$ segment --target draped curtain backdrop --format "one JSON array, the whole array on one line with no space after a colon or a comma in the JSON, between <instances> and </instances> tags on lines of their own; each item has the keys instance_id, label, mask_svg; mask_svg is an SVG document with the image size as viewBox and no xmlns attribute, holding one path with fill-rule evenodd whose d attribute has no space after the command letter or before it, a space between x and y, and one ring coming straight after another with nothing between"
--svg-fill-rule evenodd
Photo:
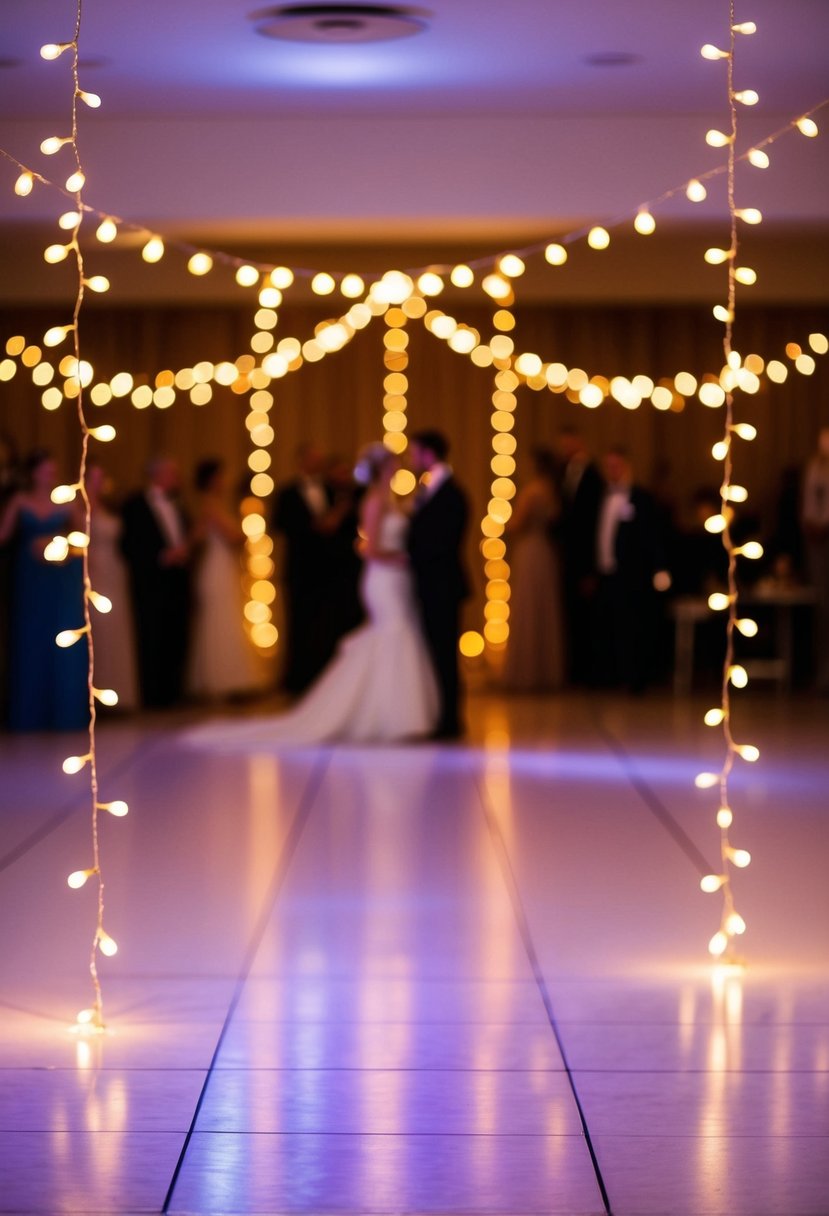
<instances>
[{"instance_id":1,"label":"draped curtain backdrop","mask_svg":"<svg viewBox=\"0 0 829 1216\"><path fill-rule=\"evenodd\" d=\"M515 349L605 376L647 374L655 380L685 370L699 377L722 367L721 329L706 308L654 306L650 307L516 307ZM616 443L629 448L639 480L671 495L682 519L692 492L701 486L717 487L719 469L710 456L711 445L722 436L723 413L691 399L682 412L659 412L647 403L630 412L611 400L591 411L559 395L522 388L516 416L519 485L526 455L534 445L551 445L562 424L577 425L596 454ZM298 442L312 437L324 450L348 456L382 435L385 323L378 317L343 350L273 383L274 475L278 484L290 477ZM106 380L122 369L151 380L159 371L236 358L250 351L253 309L102 308L89 307L81 317L82 356L93 364L96 380ZM490 496L492 370L478 368L412 320L409 324L409 430L438 425L452 443L452 462L474 505L468 558L476 571L477 526ZM136 410L127 397L100 408L87 405L90 422L114 422L119 438L94 452L113 476L118 496L139 485L147 457L162 451L179 457L187 479L199 458L222 454L234 479L244 477L249 449L244 423L248 399L216 385L212 402L197 408L183 392L171 408ZM752 513L759 514L764 530L772 530L782 474L809 459L820 427L829 424L829 358L818 356L816 373L808 378L792 370L784 386L765 384L759 395L740 397L736 416L758 426L758 440L737 447L734 480L748 486ZM22 453L42 445L57 455L66 479L71 480L80 447L74 403L66 401L58 412L45 411L27 370L20 368L11 382L0 384L0 426ZM810 332L829 330L826 308L804 307L740 309L733 342L739 351L784 360L786 342L806 343ZM37 345L46 329L67 319L52 310L0 310L2 338L20 333ZM283 306L274 336L310 338L317 323L334 315L317 305ZM459 299L445 309L486 336L492 335L491 310ZM45 353L52 362L69 347Z\"/></svg>"}]
</instances>

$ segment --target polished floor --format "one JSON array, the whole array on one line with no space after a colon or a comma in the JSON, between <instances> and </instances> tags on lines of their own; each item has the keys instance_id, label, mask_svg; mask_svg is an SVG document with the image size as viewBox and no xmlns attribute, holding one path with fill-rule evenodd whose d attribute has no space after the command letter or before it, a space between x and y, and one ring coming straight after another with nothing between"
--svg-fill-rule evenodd
<instances>
[{"instance_id":1,"label":"polished floor","mask_svg":"<svg viewBox=\"0 0 829 1216\"><path fill-rule=\"evenodd\" d=\"M108 931L121 949L101 964L108 1029L102 1036L80 1037L69 1027L90 996L85 966L94 922L94 891L69 891L65 875L89 864L88 798L83 777L64 777L59 762L78 742L56 737L0 738L0 1211L7 1213L470 1213L647 1216L827 1216L829 1208L829 703L755 694L739 704L741 736L761 746L761 763L742 767L734 782L735 842L755 855L736 888L746 922L744 971L712 970L705 947L719 920L719 898L699 892L699 873L718 868L712 797L693 788L693 774L720 759L719 737L700 724L704 705L670 698L471 698L469 742L459 746L305 749L286 755L205 754L182 746L180 720L105 724L100 731L102 798L129 800L130 816L101 823Z\"/></svg>"}]
</instances>

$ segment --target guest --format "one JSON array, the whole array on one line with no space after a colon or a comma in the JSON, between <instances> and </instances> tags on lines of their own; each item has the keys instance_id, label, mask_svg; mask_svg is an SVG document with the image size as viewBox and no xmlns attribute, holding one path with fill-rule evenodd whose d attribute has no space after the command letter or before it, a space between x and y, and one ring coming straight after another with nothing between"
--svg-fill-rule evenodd
<instances>
[{"instance_id":1,"label":"guest","mask_svg":"<svg viewBox=\"0 0 829 1216\"><path fill-rule=\"evenodd\" d=\"M142 702L148 708L167 707L179 701L182 695L188 640L190 547L186 520L178 501L180 474L178 463L169 456L157 456L148 464L146 489L127 500L123 513L122 551L128 563L137 635L138 668Z\"/></svg>"},{"instance_id":2,"label":"guest","mask_svg":"<svg viewBox=\"0 0 829 1216\"><path fill-rule=\"evenodd\" d=\"M655 613L655 583L664 587L670 582L663 573L655 506L651 495L634 482L631 462L624 449L614 448L607 453L603 462L605 488L599 509L595 542L595 558L598 580L596 589L594 623L595 653L594 679L597 684L614 686L621 684L634 694L643 691L654 671L653 645Z\"/></svg>"},{"instance_id":3,"label":"guest","mask_svg":"<svg viewBox=\"0 0 829 1216\"><path fill-rule=\"evenodd\" d=\"M510 632L503 675L504 686L517 690L542 691L561 687L564 677L563 613L560 562L557 544L553 537L553 527L560 517L560 502L556 482L556 467L553 455L548 449L537 448L532 452L533 474L519 492L506 531L512 541L510 552L511 577Z\"/></svg>"},{"instance_id":4,"label":"guest","mask_svg":"<svg viewBox=\"0 0 829 1216\"><path fill-rule=\"evenodd\" d=\"M241 553L244 537L238 518L228 509L225 465L219 458L200 461L195 474L195 488L198 494L198 506L194 524L193 538L198 554L194 578L194 622L189 671L188 688L193 695L215 698L250 692L263 685L263 675L244 627L241 587Z\"/></svg>"},{"instance_id":5,"label":"guest","mask_svg":"<svg viewBox=\"0 0 829 1216\"><path fill-rule=\"evenodd\" d=\"M331 505L331 497L323 479L324 455L312 442L305 442L297 449L297 477L281 490L277 497L272 520L273 528L284 535L285 550L283 571L286 645L286 655L282 681L285 689L294 694L302 693L321 671L330 656L326 634L324 604L326 575L322 534L318 526Z\"/></svg>"},{"instance_id":6,"label":"guest","mask_svg":"<svg viewBox=\"0 0 829 1216\"><path fill-rule=\"evenodd\" d=\"M84 519L78 503L56 506L50 498L57 481L57 466L47 451L34 451L27 463L26 488L12 495L0 520L0 545L14 539L10 620L9 727L16 731L82 729L88 719L88 647L84 638L65 649L54 644L57 633L84 626L82 558L73 552L62 562L47 562L43 551L53 537L84 528Z\"/></svg>"},{"instance_id":7,"label":"guest","mask_svg":"<svg viewBox=\"0 0 829 1216\"><path fill-rule=\"evenodd\" d=\"M138 682L135 652L135 632L126 566L120 548L123 529L123 520L111 507L111 482L100 465L93 463L87 467L86 486L91 508L91 542L89 552L89 570L92 589L110 598L113 607L109 613L94 612L93 627L96 686L114 689L118 695L118 707L123 710L135 710L139 703Z\"/></svg>"},{"instance_id":8,"label":"guest","mask_svg":"<svg viewBox=\"0 0 829 1216\"><path fill-rule=\"evenodd\" d=\"M592 644L591 629L595 539L598 511L603 488L601 475L580 433L574 427L562 427L557 438L557 451L560 461L559 485L561 504L561 515L559 529L563 572L564 612L568 645L568 678L575 683L588 682L592 669Z\"/></svg>"},{"instance_id":9,"label":"guest","mask_svg":"<svg viewBox=\"0 0 829 1216\"><path fill-rule=\"evenodd\" d=\"M816 687L821 694L829 694L829 427L825 427L819 432L817 451L806 467L804 479L802 515L808 575L816 593L815 622Z\"/></svg>"},{"instance_id":10,"label":"guest","mask_svg":"<svg viewBox=\"0 0 829 1216\"><path fill-rule=\"evenodd\" d=\"M422 491L416 498L408 539L408 547L425 636L438 681L441 709L435 737L445 739L459 738L463 732L459 703L460 685L458 662L458 643L461 603L470 591L460 556L468 517L467 497L455 481L451 467L447 462L449 447L446 437L438 431L428 430L413 435L409 449L414 472L425 480Z\"/></svg>"}]
</instances>

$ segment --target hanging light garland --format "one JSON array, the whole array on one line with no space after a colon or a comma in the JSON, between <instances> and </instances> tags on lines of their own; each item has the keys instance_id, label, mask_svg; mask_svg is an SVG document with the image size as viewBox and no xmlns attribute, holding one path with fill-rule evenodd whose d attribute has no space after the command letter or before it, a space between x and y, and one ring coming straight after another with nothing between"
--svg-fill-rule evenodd
<instances>
[{"instance_id":1,"label":"hanging light garland","mask_svg":"<svg viewBox=\"0 0 829 1216\"><path fill-rule=\"evenodd\" d=\"M91 865L68 875L68 887L78 890L91 880L97 885L96 918L89 965L94 997L93 1006L78 1013L77 1024L101 1031L104 1025L102 991L97 965L99 953L109 957L117 953L117 944L105 929L104 882L101 863L99 817L101 810L119 818L128 812L127 804L121 800L102 802L99 790L96 735L97 702L110 706L117 704L117 691L95 687L93 609L100 612L111 611L111 602L90 586L89 551L92 529L91 505L86 486L86 472L90 439L106 443L116 436L112 425L90 427L84 412L84 392L92 379L92 368L81 359L80 318L86 289L105 290L109 283L101 276L87 278L78 237L85 210L81 194L85 183L78 142L78 103L95 108L101 105L98 97L81 89L79 79L79 40L83 3L78 0L73 40L40 48L43 59L54 60L71 51L73 91L70 136L49 138L42 146L43 154L52 155L65 148L71 152L73 167L65 188L74 196L75 210L61 217L60 226L71 235L67 244L47 249L47 261L56 262L72 255L77 268L77 289L71 324L51 329L43 341L48 345L58 345L71 335L75 353L61 361L60 372L66 376L62 395L75 398L81 437L81 453L77 482L54 488L51 499L58 504L71 502L79 495L84 505L85 529L52 539L44 554L48 561L64 561L73 551L81 554L83 565L83 623L75 628L62 630L54 640L60 648L85 643L88 651L87 678L89 714L87 752L69 756L63 762L63 773L74 774L88 768L91 799ZM30 347L34 382L46 382L42 363L34 361L36 351Z\"/></svg>"}]
</instances>

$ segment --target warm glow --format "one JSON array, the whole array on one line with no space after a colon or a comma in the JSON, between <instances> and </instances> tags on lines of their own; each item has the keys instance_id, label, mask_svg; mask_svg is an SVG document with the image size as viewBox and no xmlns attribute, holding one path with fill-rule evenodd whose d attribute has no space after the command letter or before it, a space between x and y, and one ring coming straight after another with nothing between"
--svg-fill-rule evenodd
<instances>
[{"instance_id":1,"label":"warm glow","mask_svg":"<svg viewBox=\"0 0 829 1216\"><path fill-rule=\"evenodd\" d=\"M244 264L237 268L235 275L236 282L241 286L247 288L252 287L258 284L260 277L260 273L255 266Z\"/></svg>"},{"instance_id":2,"label":"warm glow","mask_svg":"<svg viewBox=\"0 0 829 1216\"><path fill-rule=\"evenodd\" d=\"M16 180L14 188L15 194L21 197L25 197L32 193L34 185L34 178L32 173L27 170L20 174Z\"/></svg>"},{"instance_id":3,"label":"warm glow","mask_svg":"<svg viewBox=\"0 0 829 1216\"><path fill-rule=\"evenodd\" d=\"M686 195L690 202L701 202L705 200L707 196L707 190L703 183L697 179L691 179L686 186Z\"/></svg>"},{"instance_id":4,"label":"warm glow","mask_svg":"<svg viewBox=\"0 0 829 1216\"><path fill-rule=\"evenodd\" d=\"M157 236L152 236L145 244L142 249L142 257L145 262L152 264L159 262L163 256L165 249L164 244L161 238Z\"/></svg>"},{"instance_id":5,"label":"warm glow","mask_svg":"<svg viewBox=\"0 0 829 1216\"><path fill-rule=\"evenodd\" d=\"M548 263L554 266L561 266L567 261L568 255L567 249L563 245L556 243L551 243L546 246L544 253L545 258Z\"/></svg>"},{"instance_id":6,"label":"warm glow","mask_svg":"<svg viewBox=\"0 0 829 1216\"><path fill-rule=\"evenodd\" d=\"M65 185L67 191L71 193L77 193L81 191L85 183L85 176L82 171L77 170L67 178Z\"/></svg>"},{"instance_id":7,"label":"warm glow","mask_svg":"<svg viewBox=\"0 0 829 1216\"><path fill-rule=\"evenodd\" d=\"M753 148L748 152L747 157L751 165L757 168L764 169L769 167L770 161L768 155L764 150L757 148Z\"/></svg>"},{"instance_id":8,"label":"warm glow","mask_svg":"<svg viewBox=\"0 0 829 1216\"><path fill-rule=\"evenodd\" d=\"M803 117L797 120L796 125L799 131L806 137L813 138L817 136L819 132L816 122L809 117Z\"/></svg>"},{"instance_id":9,"label":"warm glow","mask_svg":"<svg viewBox=\"0 0 829 1216\"><path fill-rule=\"evenodd\" d=\"M644 235L651 235L655 230L656 226L656 222L652 214L646 208L642 208L637 214L634 220L634 227L637 233Z\"/></svg>"},{"instance_id":10,"label":"warm glow","mask_svg":"<svg viewBox=\"0 0 829 1216\"><path fill-rule=\"evenodd\" d=\"M733 95L735 101L747 106L755 106L759 101L759 95L755 90L751 89L737 91Z\"/></svg>"},{"instance_id":11,"label":"warm glow","mask_svg":"<svg viewBox=\"0 0 829 1216\"><path fill-rule=\"evenodd\" d=\"M459 288L466 288L472 285L474 281L474 273L471 268L464 264L459 264L453 268L450 274L450 280L453 285Z\"/></svg>"},{"instance_id":12,"label":"warm glow","mask_svg":"<svg viewBox=\"0 0 829 1216\"><path fill-rule=\"evenodd\" d=\"M336 283L333 277L326 272L319 272L312 277L311 284L311 288L314 293L322 296L331 294L335 289Z\"/></svg>"},{"instance_id":13,"label":"warm glow","mask_svg":"<svg viewBox=\"0 0 829 1216\"><path fill-rule=\"evenodd\" d=\"M589 232L587 238L587 242L590 247L595 250L604 250L610 245L610 236L607 230L600 226L594 226Z\"/></svg>"},{"instance_id":14,"label":"warm glow","mask_svg":"<svg viewBox=\"0 0 829 1216\"><path fill-rule=\"evenodd\" d=\"M729 52L719 49L714 45L709 43L702 46L700 53L703 58L714 61L721 59L726 59L730 57Z\"/></svg>"},{"instance_id":15,"label":"warm glow","mask_svg":"<svg viewBox=\"0 0 829 1216\"><path fill-rule=\"evenodd\" d=\"M739 208L735 210L736 216L744 222L751 225L759 225L762 221L762 212L756 208L751 207L747 208Z\"/></svg>"},{"instance_id":16,"label":"warm glow","mask_svg":"<svg viewBox=\"0 0 829 1216\"><path fill-rule=\"evenodd\" d=\"M213 268L213 260L211 256L203 252L197 252L191 256L188 262L188 269L190 273L197 277L206 275Z\"/></svg>"},{"instance_id":17,"label":"warm glow","mask_svg":"<svg viewBox=\"0 0 829 1216\"><path fill-rule=\"evenodd\" d=\"M717 129L709 129L706 134L705 139L707 144L712 147L717 148L725 147L732 142L732 137Z\"/></svg>"},{"instance_id":18,"label":"warm glow","mask_svg":"<svg viewBox=\"0 0 829 1216\"><path fill-rule=\"evenodd\" d=\"M476 657L482 654L485 646L483 635L476 631L467 631L461 635L459 642L459 649L461 654L465 657Z\"/></svg>"},{"instance_id":19,"label":"warm glow","mask_svg":"<svg viewBox=\"0 0 829 1216\"><path fill-rule=\"evenodd\" d=\"M498 261L497 268L500 273L510 278L518 277L524 274L526 268L523 260L515 254L505 254Z\"/></svg>"},{"instance_id":20,"label":"warm glow","mask_svg":"<svg viewBox=\"0 0 829 1216\"><path fill-rule=\"evenodd\" d=\"M340 284L340 290L343 296L349 299L356 299L363 295L365 291L365 285L363 280L358 274L350 273L344 276Z\"/></svg>"}]
</instances>

